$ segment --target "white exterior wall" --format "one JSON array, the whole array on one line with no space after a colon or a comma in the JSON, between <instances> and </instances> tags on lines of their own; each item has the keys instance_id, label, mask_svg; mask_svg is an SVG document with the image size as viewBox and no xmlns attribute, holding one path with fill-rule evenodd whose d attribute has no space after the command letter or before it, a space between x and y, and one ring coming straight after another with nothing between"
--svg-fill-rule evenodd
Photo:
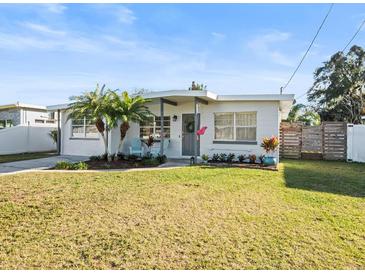
<instances>
[{"instance_id":1,"label":"white exterior wall","mask_svg":"<svg viewBox=\"0 0 365 274\"><path fill-rule=\"evenodd\" d=\"M348 124L347 133L347 159L354 162L365 162L365 147L363 143L364 143L365 137L365 125L356 125Z\"/></svg>"},{"instance_id":2,"label":"white exterior wall","mask_svg":"<svg viewBox=\"0 0 365 274\"><path fill-rule=\"evenodd\" d=\"M52 130L56 128L41 126L20 126L16 126L0 130L0 155L21 153L30 152L36 152L56 150L56 145L48 134Z\"/></svg>"},{"instance_id":3,"label":"white exterior wall","mask_svg":"<svg viewBox=\"0 0 365 274\"><path fill-rule=\"evenodd\" d=\"M39 123L35 123L35 120L38 119L45 120L49 120L48 118L48 114L46 111L27 109L20 109L21 124L24 125L35 125L37 126L41 124ZM44 123L44 125L56 126L56 121L55 123Z\"/></svg>"},{"instance_id":4,"label":"white exterior wall","mask_svg":"<svg viewBox=\"0 0 365 274\"><path fill-rule=\"evenodd\" d=\"M264 137L279 136L280 119L279 102L244 102L211 102L207 105L200 105L201 127L206 126L208 127L205 133L201 138L200 143L200 155L207 154L210 156L214 153L235 153L237 157L240 154L254 154L258 156L264 153L263 149L260 146L261 142ZM214 112L257 112L257 145L241 144L213 144L214 136ZM168 157L177 158L182 157L182 114L189 113L194 113L194 103L192 101L184 103L179 103L177 107L165 104L164 109L164 115L172 118L173 114L178 116L176 123L171 118L171 128L170 145L165 153ZM160 108L159 104L149 105L149 109L156 115L160 115ZM127 137L139 137L139 125L134 124L130 130L135 133ZM276 155L278 158L278 151Z\"/></svg>"},{"instance_id":5,"label":"white exterior wall","mask_svg":"<svg viewBox=\"0 0 365 274\"><path fill-rule=\"evenodd\" d=\"M81 138L72 138L71 129L71 120L66 121L68 115L64 112L62 112L61 121L61 154L66 155L74 155L85 156L100 155L104 153L104 144L101 136L98 138L87 139Z\"/></svg>"},{"instance_id":6,"label":"white exterior wall","mask_svg":"<svg viewBox=\"0 0 365 274\"><path fill-rule=\"evenodd\" d=\"M205 154L211 155L214 153L235 153L237 157L240 154L254 154L258 156L264 153L260 145L263 138L269 136L279 136L280 115L279 106L279 102L257 101L246 102L244 101L233 102L211 102L207 105L200 105L201 127L206 126L208 127L200 142L200 155ZM214 112L253 112L257 112L257 144L213 144L214 136ZM79 139L71 138L71 121L66 121L66 115L62 115L62 138L61 153L65 155L80 155L87 156L104 154L104 145L101 137L94 139ZM169 146L165 152L166 155L171 158L182 158L182 114L194 113L194 104L191 98L189 102L179 103L177 107L166 104L164 106L164 114L171 117L171 133ZM122 146L122 152L128 155L130 143L133 138L139 138L139 125L132 123ZM119 126L110 132L109 143L109 152L114 153L117 149L120 137ZM156 115L160 115L160 105L151 103L147 107ZM174 122L172 118L175 114L179 118ZM276 155L278 158L278 151Z\"/></svg>"}]
</instances>

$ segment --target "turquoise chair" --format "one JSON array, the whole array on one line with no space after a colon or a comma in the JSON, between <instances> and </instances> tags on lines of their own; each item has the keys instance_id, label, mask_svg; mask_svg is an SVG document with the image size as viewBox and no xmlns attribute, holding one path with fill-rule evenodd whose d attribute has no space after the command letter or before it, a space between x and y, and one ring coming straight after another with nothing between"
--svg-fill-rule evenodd
<instances>
[{"instance_id":1,"label":"turquoise chair","mask_svg":"<svg viewBox=\"0 0 365 274\"><path fill-rule=\"evenodd\" d=\"M134 138L136 139L132 139L131 144L131 146L129 148L129 153L130 155L134 155L142 157L143 155L143 150L142 141L138 138Z\"/></svg>"},{"instance_id":2,"label":"turquoise chair","mask_svg":"<svg viewBox=\"0 0 365 274\"><path fill-rule=\"evenodd\" d=\"M153 146L151 149L151 153L153 156L157 156L160 152L160 146ZM170 139L166 139L165 137L164 142L164 147L163 145L164 154L166 154L167 149L170 143ZM159 143L160 145L162 144L160 143Z\"/></svg>"}]
</instances>

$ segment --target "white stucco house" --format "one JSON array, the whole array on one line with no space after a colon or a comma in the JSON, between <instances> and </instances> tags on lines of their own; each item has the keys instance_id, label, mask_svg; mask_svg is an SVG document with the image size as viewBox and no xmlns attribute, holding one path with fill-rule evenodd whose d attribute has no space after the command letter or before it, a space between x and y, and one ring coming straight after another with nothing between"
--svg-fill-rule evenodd
<instances>
[{"instance_id":1,"label":"white stucco house","mask_svg":"<svg viewBox=\"0 0 365 274\"><path fill-rule=\"evenodd\" d=\"M154 145L159 146L162 152L170 158L189 158L195 154L199 156L206 154L211 155L215 153L253 154L260 155L264 152L260 146L263 138L269 136L279 136L280 121L286 119L294 100L294 95L290 94L240 95L220 95L207 91L173 90L169 91L155 92L143 94L143 97L152 100L146 105L155 116L151 121L146 121L140 124L131 124L123 145L123 153L128 153L131 140L135 138L146 138L152 134L157 141ZM80 155L89 156L102 154L104 150L103 142L94 125L89 124L86 119L77 121L67 120L68 104L48 106L48 111L61 113L60 133L61 131L60 146L61 155ZM109 149L112 154L117 150L120 136L118 128L111 130L109 137ZM205 126L207 128L204 134L196 138L195 132L200 128ZM194 124L195 119L199 122Z\"/></svg>"},{"instance_id":2,"label":"white stucco house","mask_svg":"<svg viewBox=\"0 0 365 274\"><path fill-rule=\"evenodd\" d=\"M56 149L56 145L49 135L51 131L56 129L57 120L55 119L54 114L48 112L45 106L34 105L17 102L13 104L0 105L0 155L31 152L52 151Z\"/></svg>"}]
</instances>

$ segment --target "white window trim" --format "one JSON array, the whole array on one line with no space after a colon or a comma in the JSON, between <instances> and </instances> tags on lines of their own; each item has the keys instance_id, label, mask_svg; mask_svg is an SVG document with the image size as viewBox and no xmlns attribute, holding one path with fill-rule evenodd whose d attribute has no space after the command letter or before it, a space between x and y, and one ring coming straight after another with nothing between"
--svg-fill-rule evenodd
<instances>
[{"instance_id":1,"label":"white window trim","mask_svg":"<svg viewBox=\"0 0 365 274\"><path fill-rule=\"evenodd\" d=\"M225 111L221 112L214 112L213 114L214 132L214 136L213 141L216 142L222 141L225 142L256 142L257 140L257 111L242 111L230 112ZM251 139L243 139L237 140L236 135L236 128L237 130L236 123L236 115L237 113L254 114L256 115L256 126L237 126L240 128L255 128L256 130L256 136L255 140ZM223 113L233 113L233 139L216 139L215 136L215 114L220 114Z\"/></svg>"},{"instance_id":2,"label":"white window trim","mask_svg":"<svg viewBox=\"0 0 365 274\"><path fill-rule=\"evenodd\" d=\"M83 118L83 119L83 124L73 124L74 119L73 119L71 119L70 128L70 139L86 139L93 140L97 140L101 139L99 137L95 137L87 136L86 129L87 125L86 124L86 117ZM73 136L73 126L83 126L83 136ZM82 120L82 119L75 119L76 120Z\"/></svg>"}]
</instances>

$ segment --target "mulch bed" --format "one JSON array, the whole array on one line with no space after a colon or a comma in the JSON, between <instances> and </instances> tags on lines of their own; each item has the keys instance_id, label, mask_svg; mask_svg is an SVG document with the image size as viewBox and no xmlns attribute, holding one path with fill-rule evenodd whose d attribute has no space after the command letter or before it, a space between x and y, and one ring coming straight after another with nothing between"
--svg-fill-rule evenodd
<instances>
[{"instance_id":1,"label":"mulch bed","mask_svg":"<svg viewBox=\"0 0 365 274\"><path fill-rule=\"evenodd\" d=\"M256 164L246 163L225 163L213 162L210 162L203 164L206 165L214 167L234 167L250 169L257 169L274 171L278 171L278 167L276 166L263 166L265 165L254 163Z\"/></svg>"},{"instance_id":2,"label":"mulch bed","mask_svg":"<svg viewBox=\"0 0 365 274\"><path fill-rule=\"evenodd\" d=\"M88 165L88 170L108 169L118 169L137 168L157 167L159 164L150 164L140 161L134 161L118 160L109 162L101 160L99 161L93 161L89 160L84 162Z\"/></svg>"}]
</instances>

